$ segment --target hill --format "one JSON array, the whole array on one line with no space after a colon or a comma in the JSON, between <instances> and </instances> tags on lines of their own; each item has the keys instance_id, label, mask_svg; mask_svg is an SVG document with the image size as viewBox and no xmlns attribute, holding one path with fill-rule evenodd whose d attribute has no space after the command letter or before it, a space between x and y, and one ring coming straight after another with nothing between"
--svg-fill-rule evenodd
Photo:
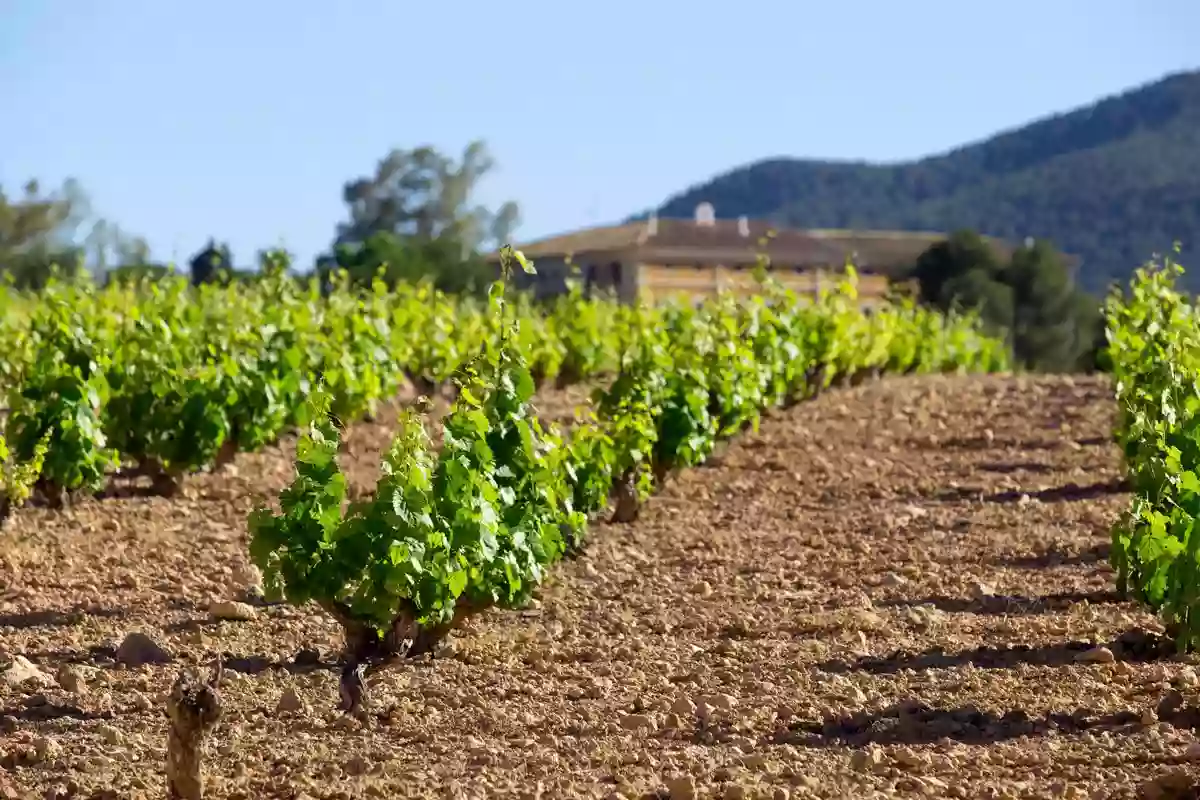
<instances>
[{"instance_id":1,"label":"hill","mask_svg":"<svg viewBox=\"0 0 1200 800\"><path fill-rule=\"evenodd\" d=\"M1111 279L1123 279L1154 252L1167 252L1175 241L1182 241L1192 287L1200 288L1200 150L1200 70L1178 74L947 152L910 162L884 164L775 158L736 168L670 198L656 210L661 217L690 217L698 202L710 201L721 219L746 215L804 228L857 228L905 231L948 231L963 227L1016 242L1030 236L1048 238L1065 251L1082 258L1079 283L1092 290L1102 290Z\"/></svg>"}]
</instances>

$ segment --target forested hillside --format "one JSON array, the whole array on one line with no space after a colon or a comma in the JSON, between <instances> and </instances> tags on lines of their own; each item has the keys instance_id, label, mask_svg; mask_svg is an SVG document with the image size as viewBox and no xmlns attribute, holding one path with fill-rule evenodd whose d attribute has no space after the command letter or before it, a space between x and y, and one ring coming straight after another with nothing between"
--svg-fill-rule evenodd
<instances>
[{"instance_id":1,"label":"forested hillside","mask_svg":"<svg viewBox=\"0 0 1200 800\"><path fill-rule=\"evenodd\" d=\"M964 227L1002 238L1044 237L1083 260L1079 279L1086 288L1100 291L1112 278L1122 278L1154 252L1168 250L1177 239L1184 245L1184 265L1200 243L1200 71L1177 74L1085 107L1038 121L946 153L911 162L890 165L796 159L769 159L733 170L670 198L657 211L662 217L690 216L699 201L713 202L719 218L747 215L808 228L858 228L948 231ZM1200 270L1189 275L1192 287L1200 287Z\"/></svg>"}]
</instances>

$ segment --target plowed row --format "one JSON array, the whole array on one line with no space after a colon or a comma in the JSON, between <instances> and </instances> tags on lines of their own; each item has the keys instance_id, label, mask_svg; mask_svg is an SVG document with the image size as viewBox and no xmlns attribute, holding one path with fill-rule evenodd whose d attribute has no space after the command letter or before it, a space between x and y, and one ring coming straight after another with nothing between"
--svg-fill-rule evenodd
<instances>
[{"instance_id":1,"label":"plowed row","mask_svg":"<svg viewBox=\"0 0 1200 800\"><path fill-rule=\"evenodd\" d=\"M288 447L239 458L231 474L196 477L181 500L117 496L62 512L24 510L0 539L0 665L21 654L52 677L67 663L83 681L78 690L0 686L0 785L42 796L162 797L163 698L181 667L226 655L225 716L214 733L208 765L214 798L472 797L638 797L669 792L672 797L1118 797L1197 754L1189 696L1198 679L1191 663L1165 654L1154 619L1114 597L1107 557L1109 526L1128 498L1119 492L1117 455L1109 441L1113 400L1103 380L996 378L896 378L833 393L765 420L760 433L741 436L706 466L681 475L629 526L598 525L587 555L563 565L533 608L474 619L436 658L388 670L374 679L375 723L365 729L336 713L338 630L314 609L262 608L250 622L211 622L209 603L234 598L246 556L244 514L291 478ZM115 663L115 647L129 631L144 631L174 654L174 663L128 669ZM387 424L355 427L347 469L360 486L370 483ZM550 416L566 416L576 394L542 399ZM288 689L304 704L297 712L276 709Z\"/></svg>"}]
</instances>

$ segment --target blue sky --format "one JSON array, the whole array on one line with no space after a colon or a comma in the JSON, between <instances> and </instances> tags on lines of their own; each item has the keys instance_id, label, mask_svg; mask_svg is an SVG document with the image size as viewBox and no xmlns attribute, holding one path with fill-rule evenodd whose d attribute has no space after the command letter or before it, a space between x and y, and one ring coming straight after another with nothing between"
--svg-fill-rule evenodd
<instances>
[{"instance_id":1,"label":"blue sky","mask_svg":"<svg viewBox=\"0 0 1200 800\"><path fill-rule=\"evenodd\" d=\"M1200 4L1192 0L1009 0L1003 3L763 0L607 0L597 3L462 0L456 3L291 0L0 0L0 185L12 192L31 177L53 185L72 175L82 182L99 214L148 239L157 258L187 258L212 234L231 243L238 261L250 261L256 248L284 244L306 262L328 244L343 213L342 182L368 173L388 149L429 143L456 154L473 138L484 138L500 166L480 189L484 204L513 199L523 208L518 240L619 219L735 165L774 155L895 161L937 152L1177 71L1200 66Z\"/></svg>"}]
</instances>

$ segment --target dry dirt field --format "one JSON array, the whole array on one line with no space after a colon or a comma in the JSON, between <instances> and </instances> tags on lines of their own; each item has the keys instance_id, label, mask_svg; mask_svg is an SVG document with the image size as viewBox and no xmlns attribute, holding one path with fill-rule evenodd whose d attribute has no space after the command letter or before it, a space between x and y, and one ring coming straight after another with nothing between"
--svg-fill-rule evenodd
<instances>
[{"instance_id":1,"label":"dry dirt field","mask_svg":"<svg viewBox=\"0 0 1200 800\"><path fill-rule=\"evenodd\" d=\"M164 698L181 667L225 658L224 715L209 740L206 764L213 798L571 797L869 798L874 797L1134 797L1145 782L1198 761L1195 660L1174 658L1159 639L1156 620L1113 596L1107 530L1128 499L1118 491L1118 456L1109 440L1114 403L1103 379L894 378L837 392L764 420L761 432L736 439L711 464L681 475L629 526L596 525L588 554L561 565L532 608L477 617L435 657L382 672L372 682L375 716L366 728L336 712L338 628L313 608L261 607L247 621L212 621L209 604L237 598L247 562L244 516L291 478L287 447L239 458L231 474L195 477L181 499L115 496L59 513L27 508L0 537L0 671L21 655L39 669L43 683L0 684L0 797L163 797ZM360 485L369 482L389 427L375 423L354 428L348 470ZM171 663L119 664L118 646L129 632L144 632L172 656ZM566 414L578 394L544 398L551 416Z\"/></svg>"}]
</instances>

